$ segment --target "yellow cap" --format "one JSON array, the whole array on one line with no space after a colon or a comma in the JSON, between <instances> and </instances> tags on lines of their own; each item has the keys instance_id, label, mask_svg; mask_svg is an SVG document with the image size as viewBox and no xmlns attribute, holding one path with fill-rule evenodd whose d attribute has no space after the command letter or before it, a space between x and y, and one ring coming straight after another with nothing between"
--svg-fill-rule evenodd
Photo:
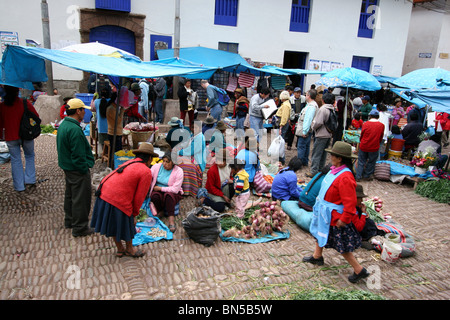
<instances>
[{"instance_id":1,"label":"yellow cap","mask_svg":"<svg viewBox=\"0 0 450 320\"><path fill-rule=\"evenodd\" d=\"M81 99L75 98L74 99L70 99L67 103L69 107L68 109L76 109L83 108L88 109L90 110L91 108L85 105L83 101Z\"/></svg>"}]
</instances>

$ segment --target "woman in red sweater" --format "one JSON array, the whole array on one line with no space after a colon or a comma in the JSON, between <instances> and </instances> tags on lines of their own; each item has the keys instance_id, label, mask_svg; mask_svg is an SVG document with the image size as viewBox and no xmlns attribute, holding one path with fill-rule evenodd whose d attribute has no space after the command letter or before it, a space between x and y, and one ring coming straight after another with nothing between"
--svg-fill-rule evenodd
<instances>
[{"instance_id":1,"label":"woman in red sweater","mask_svg":"<svg viewBox=\"0 0 450 320\"><path fill-rule=\"evenodd\" d=\"M91 226L99 233L108 237L112 237L117 248L117 256L121 257L125 255L133 257L142 257L146 253L133 247L132 241L136 232L135 223L135 219L146 197L149 192L152 180L152 174L150 168L153 158L159 156L154 152L152 144L142 143L138 149L132 150L136 158L128 161L123 164L104 178L101 183L97 191L97 197L93 211ZM124 248L122 241L125 241L126 247Z\"/></svg>"},{"instance_id":2,"label":"woman in red sweater","mask_svg":"<svg viewBox=\"0 0 450 320\"><path fill-rule=\"evenodd\" d=\"M4 139L8 147L11 158L11 169L14 189L19 192L25 191L26 186L32 187L36 185L35 157L34 146L34 140L22 140L19 135L19 130L21 121L24 111L24 107L23 100L18 97L19 92L19 88L5 85L4 89L6 93L2 103L0 103L0 139ZM32 104L26 100L28 110L39 116ZM23 166L21 150L23 148L25 163L25 171Z\"/></svg>"},{"instance_id":3,"label":"woman in red sweater","mask_svg":"<svg viewBox=\"0 0 450 320\"><path fill-rule=\"evenodd\" d=\"M354 269L354 273L348 277L349 281L354 283L369 275L366 269L361 266L353 255L353 251L361 246L361 237L352 222L355 218L357 201L356 192L356 182L354 176L352 159L356 158L352 153L351 145L341 141L337 141L334 145L332 149L326 149L331 155L331 159L332 167L322 183L321 189L314 208L310 231L318 241L312 256L303 258L304 262L320 265L323 265L324 261L322 253L324 247L334 249L340 253ZM324 218L329 216L330 220L326 221ZM330 213L331 217L327 214Z\"/></svg>"},{"instance_id":4,"label":"woman in red sweater","mask_svg":"<svg viewBox=\"0 0 450 320\"><path fill-rule=\"evenodd\" d=\"M234 194L233 179L231 175L231 169L226 162L227 149L223 149L223 159L217 159L215 164L213 164L207 173L207 178L205 188L208 194L199 194L199 203L210 207L217 212L225 212L226 206L230 206L232 198Z\"/></svg>"}]
</instances>

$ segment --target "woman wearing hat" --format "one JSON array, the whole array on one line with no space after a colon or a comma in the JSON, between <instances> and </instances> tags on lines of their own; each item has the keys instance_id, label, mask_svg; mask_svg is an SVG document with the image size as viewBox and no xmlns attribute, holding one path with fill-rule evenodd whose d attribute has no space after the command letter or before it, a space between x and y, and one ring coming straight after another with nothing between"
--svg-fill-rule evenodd
<instances>
[{"instance_id":1,"label":"woman wearing hat","mask_svg":"<svg viewBox=\"0 0 450 320\"><path fill-rule=\"evenodd\" d=\"M113 171L102 180L97 191L97 197L94 208L91 223L91 227L95 228L95 232L97 232L108 237L112 237L117 249L117 256L121 257L125 255L133 257L142 257L146 253L133 247L132 241L136 233L135 224L135 219L146 197L149 192L152 181L152 173L150 168L153 158L159 156L154 152L153 145L146 143L141 143L138 149L131 150L137 157L126 162ZM124 247L122 241L126 242Z\"/></svg>"},{"instance_id":2,"label":"woman wearing hat","mask_svg":"<svg viewBox=\"0 0 450 320\"><path fill-rule=\"evenodd\" d=\"M191 132L188 129L183 126L183 119L179 119L178 117L172 117L170 121L168 123L171 127L171 128L167 134L166 139L167 143L169 144L172 149L177 145L182 142L188 142L191 136Z\"/></svg>"},{"instance_id":3,"label":"woman wearing hat","mask_svg":"<svg viewBox=\"0 0 450 320\"><path fill-rule=\"evenodd\" d=\"M235 100L233 112L233 116L236 120L236 124L235 129L240 129L244 130L244 123L246 118L248 114L249 106L249 100L244 96L244 92L242 88L237 88L234 92Z\"/></svg>"},{"instance_id":4,"label":"woman wearing hat","mask_svg":"<svg viewBox=\"0 0 450 320\"><path fill-rule=\"evenodd\" d=\"M206 167L207 159L207 153L205 136L203 134L200 127L200 123L196 121L194 124L194 128L193 135L190 139L187 144L179 144L176 149L174 154L178 155L176 162L179 167L183 169L184 174L183 189L185 195L191 195L196 196L199 188L202 186L203 174ZM179 145L181 148L177 149Z\"/></svg>"},{"instance_id":5,"label":"woman wearing hat","mask_svg":"<svg viewBox=\"0 0 450 320\"><path fill-rule=\"evenodd\" d=\"M211 116L207 116L207 118L203 121L202 132L204 134L206 134L207 131L214 128L215 125L217 120L215 119ZM207 141L209 141L208 138Z\"/></svg>"},{"instance_id":6,"label":"woman wearing hat","mask_svg":"<svg viewBox=\"0 0 450 320\"><path fill-rule=\"evenodd\" d=\"M168 226L171 232L175 232L176 228L175 221L175 208L182 198L183 192L182 185L184 177L184 173L182 169L173 163L170 153L166 153L162 159L162 163L155 164L151 169L152 175L150 194L151 200L158 212L166 211L168 216L169 224Z\"/></svg>"},{"instance_id":7,"label":"woman wearing hat","mask_svg":"<svg viewBox=\"0 0 450 320\"><path fill-rule=\"evenodd\" d=\"M348 277L349 281L353 283L369 275L366 269L361 266L353 255L353 251L361 246L361 237L353 224L351 223L356 213L356 206L357 202L356 193L356 183L353 170L353 160L357 158L352 153L351 145L342 141L338 141L334 144L332 149L325 150L330 153L332 167L322 182L320 191L313 209L313 215L310 227L310 232L317 240L315 249L312 256L303 258L303 261L319 265L323 265L324 261L322 253L324 247L329 248L333 248L342 254L342 255L354 269L354 273Z\"/></svg>"},{"instance_id":8,"label":"woman wearing hat","mask_svg":"<svg viewBox=\"0 0 450 320\"><path fill-rule=\"evenodd\" d=\"M125 113L126 118L127 116L126 124L130 123L131 122L139 122L137 121L147 122L146 118L142 115L139 112L139 102L141 91L141 89L138 83L132 83L131 85L130 92L131 90L134 94L134 101L130 103L132 105L128 108L126 108Z\"/></svg>"},{"instance_id":9,"label":"woman wearing hat","mask_svg":"<svg viewBox=\"0 0 450 320\"><path fill-rule=\"evenodd\" d=\"M218 121L216 126L211 136L210 142L208 147L211 152L217 153L218 150L225 149L226 147L225 134L227 127L224 122L222 120Z\"/></svg>"},{"instance_id":10,"label":"woman wearing hat","mask_svg":"<svg viewBox=\"0 0 450 320\"><path fill-rule=\"evenodd\" d=\"M401 98L396 98L394 104L394 108L392 112L393 120L393 125L398 125L399 122L402 117L403 119L405 115L405 111L402 105L402 101Z\"/></svg>"}]
</instances>

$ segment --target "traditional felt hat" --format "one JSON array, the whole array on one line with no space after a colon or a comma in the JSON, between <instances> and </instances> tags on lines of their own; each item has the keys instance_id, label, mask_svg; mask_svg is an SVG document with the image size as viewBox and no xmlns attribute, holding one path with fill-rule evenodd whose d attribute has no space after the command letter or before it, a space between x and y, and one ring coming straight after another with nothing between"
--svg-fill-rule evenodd
<instances>
[{"instance_id":1,"label":"traditional felt hat","mask_svg":"<svg viewBox=\"0 0 450 320\"><path fill-rule=\"evenodd\" d=\"M205 120L204 123L207 124L214 124L216 122L216 118L215 120L212 116L208 116Z\"/></svg>"},{"instance_id":2,"label":"traditional felt hat","mask_svg":"<svg viewBox=\"0 0 450 320\"><path fill-rule=\"evenodd\" d=\"M144 143L140 143L139 148L137 149L132 150L133 153L136 154L142 153L151 155L153 157L159 157L159 155L158 154L154 152L154 148L153 145L147 142L142 142Z\"/></svg>"},{"instance_id":3,"label":"traditional felt hat","mask_svg":"<svg viewBox=\"0 0 450 320\"><path fill-rule=\"evenodd\" d=\"M183 120L178 118L179 117L172 117L170 121L169 120L168 125L175 126L179 125L179 121L181 121L182 124L183 122Z\"/></svg>"},{"instance_id":4,"label":"traditional felt hat","mask_svg":"<svg viewBox=\"0 0 450 320\"><path fill-rule=\"evenodd\" d=\"M236 92L240 94L240 95L244 95L244 93L243 89L239 88L237 88L237 90L236 88L234 92Z\"/></svg>"},{"instance_id":5,"label":"traditional felt hat","mask_svg":"<svg viewBox=\"0 0 450 320\"><path fill-rule=\"evenodd\" d=\"M345 142L341 141L336 141L332 148L333 149L325 149L325 151L329 152L329 153L340 157L357 159L358 157L357 156L353 154L351 145Z\"/></svg>"},{"instance_id":6,"label":"traditional felt hat","mask_svg":"<svg viewBox=\"0 0 450 320\"><path fill-rule=\"evenodd\" d=\"M363 186L359 184L357 184L356 187L356 197L359 198L364 198L368 196L364 193Z\"/></svg>"},{"instance_id":7,"label":"traditional felt hat","mask_svg":"<svg viewBox=\"0 0 450 320\"><path fill-rule=\"evenodd\" d=\"M142 90L141 89L141 88L138 83L132 83L130 89L132 91Z\"/></svg>"},{"instance_id":8,"label":"traditional felt hat","mask_svg":"<svg viewBox=\"0 0 450 320\"><path fill-rule=\"evenodd\" d=\"M222 131L227 129L227 127L223 121L218 121L216 127L216 129Z\"/></svg>"}]
</instances>

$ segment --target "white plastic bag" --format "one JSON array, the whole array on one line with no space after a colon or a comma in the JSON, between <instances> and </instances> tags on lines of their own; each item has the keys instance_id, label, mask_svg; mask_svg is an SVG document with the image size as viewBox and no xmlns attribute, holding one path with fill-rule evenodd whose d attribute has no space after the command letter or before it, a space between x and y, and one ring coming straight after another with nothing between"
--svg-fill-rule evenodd
<instances>
[{"instance_id":1,"label":"white plastic bag","mask_svg":"<svg viewBox=\"0 0 450 320\"><path fill-rule=\"evenodd\" d=\"M268 156L272 159L276 161L280 158L284 157L285 155L285 142L281 135L278 135L272 142L268 150Z\"/></svg>"},{"instance_id":2,"label":"white plastic bag","mask_svg":"<svg viewBox=\"0 0 450 320\"><path fill-rule=\"evenodd\" d=\"M386 240L383 244L381 255L381 259L387 262L394 262L399 259L399 257L402 251L402 248L400 244L392 242L393 241Z\"/></svg>"}]
</instances>

